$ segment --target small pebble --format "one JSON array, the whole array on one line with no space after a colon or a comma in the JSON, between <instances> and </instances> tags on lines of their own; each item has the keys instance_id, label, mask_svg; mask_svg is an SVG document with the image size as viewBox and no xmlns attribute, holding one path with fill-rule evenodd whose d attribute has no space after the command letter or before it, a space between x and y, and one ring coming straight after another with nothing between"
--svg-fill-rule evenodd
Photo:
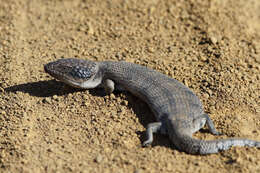
<instances>
[{"instance_id":1,"label":"small pebble","mask_svg":"<svg viewBox=\"0 0 260 173\"><path fill-rule=\"evenodd\" d=\"M43 99L43 103L47 103L51 104L51 99L48 97L47 97Z\"/></svg>"},{"instance_id":2,"label":"small pebble","mask_svg":"<svg viewBox=\"0 0 260 173\"><path fill-rule=\"evenodd\" d=\"M216 37L215 36L211 36L210 39L213 44L216 44L218 41Z\"/></svg>"},{"instance_id":3,"label":"small pebble","mask_svg":"<svg viewBox=\"0 0 260 173\"><path fill-rule=\"evenodd\" d=\"M147 48L148 52L153 53L155 52L155 49L151 47L149 47Z\"/></svg>"},{"instance_id":4,"label":"small pebble","mask_svg":"<svg viewBox=\"0 0 260 173\"><path fill-rule=\"evenodd\" d=\"M99 154L94 160L96 161L94 162L100 163L103 159L102 155Z\"/></svg>"},{"instance_id":5,"label":"small pebble","mask_svg":"<svg viewBox=\"0 0 260 173\"><path fill-rule=\"evenodd\" d=\"M141 169L137 169L133 172L136 173L142 173L142 170Z\"/></svg>"},{"instance_id":6,"label":"small pebble","mask_svg":"<svg viewBox=\"0 0 260 173\"><path fill-rule=\"evenodd\" d=\"M209 98L209 94L208 93L204 93L203 96L203 98L208 99Z\"/></svg>"},{"instance_id":7,"label":"small pebble","mask_svg":"<svg viewBox=\"0 0 260 173\"><path fill-rule=\"evenodd\" d=\"M207 57L203 56L202 57L201 55L200 60L205 61L207 61Z\"/></svg>"},{"instance_id":8,"label":"small pebble","mask_svg":"<svg viewBox=\"0 0 260 173\"><path fill-rule=\"evenodd\" d=\"M85 100L89 99L89 96L87 95L83 95L83 99Z\"/></svg>"},{"instance_id":9,"label":"small pebble","mask_svg":"<svg viewBox=\"0 0 260 173\"><path fill-rule=\"evenodd\" d=\"M0 92L4 92L4 88L0 87Z\"/></svg>"},{"instance_id":10,"label":"small pebble","mask_svg":"<svg viewBox=\"0 0 260 173\"><path fill-rule=\"evenodd\" d=\"M87 34L92 35L94 34L94 30L92 25L89 23L88 24L88 29Z\"/></svg>"},{"instance_id":11,"label":"small pebble","mask_svg":"<svg viewBox=\"0 0 260 173\"><path fill-rule=\"evenodd\" d=\"M111 99L115 99L117 97L112 93L111 92L110 97Z\"/></svg>"},{"instance_id":12,"label":"small pebble","mask_svg":"<svg viewBox=\"0 0 260 173\"><path fill-rule=\"evenodd\" d=\"M123 100L122 103L122 105L127 106L128 105L128 101L127 100Z\"/></svg>"},{"instance_id":13,"label":"small pebble","mask_svg":"<svg viewBox=\"0 0 260 173\"><path fill-rule=\"evenodd\" d=\"M58 101L58 96L57 95L53 95L53 97L52 98L57 101Z\"/></svg>"},{"instance_id":14,"label":"small pebble","mask_svg":"<svg viewBox=\"0 0 260 173\"><path fill-rule=\"evenodd\" d=\"M89 106L91 104L88 102L84 102L85 107L86 106Z\"/></svg>"},{"instance_id":15,"label":"small pebble","mask_svg":"<svg viewBox=\"0 0 260 173\"><path fill-rule=\"evenodd\" d=\"M151 14L157 9L153 6L151 6L148 10L149 14Z\"/></svg>"},{"instance_id":16,"label":"small pebble","mask_svg":"<svg viewBox=\"0 0 260 173\"><path fill-rule=\"evenodd\" d=\"M6 115L6 112L5 111L1 111L0 114L2 115Z\"/></svg>"},{"instance_id":17,"label":"small pebble","mask_svg":"<svg viewBox=\"0 0 260 173\"><path fill-rule=\"evenodd\" d=\"M126 113L126 109L125 111L124 107L121 107L121 109L119 111L120 114L124 115Z\"/></svg>"}]
</instances>

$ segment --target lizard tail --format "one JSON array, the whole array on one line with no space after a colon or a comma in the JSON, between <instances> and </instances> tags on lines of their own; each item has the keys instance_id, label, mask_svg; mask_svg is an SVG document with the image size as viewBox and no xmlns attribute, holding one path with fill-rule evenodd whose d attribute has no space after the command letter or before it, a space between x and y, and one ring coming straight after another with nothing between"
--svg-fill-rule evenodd
<instances>
[{"instance_id":1,"label":"lizard tail","mask_svg":"<svg viewBox=\"0 0 260 173\"><path fill-rule=\"evenodd\" d=\"M208 140L210 141L196 139L191 136L181 134L183 135L179 135L175 136L175 139L171 140L176 142L173 143L177 146L176 147L187 153L192 154L202 154L202 155L206 154L217 153L224 150L228 150L230 148L234 146L247 147L255 147L260 148L260 142L252 140L246 139L233 138L214 140ZM177 136L178 139L176 139Z\"/></svg>"}]
</instances>

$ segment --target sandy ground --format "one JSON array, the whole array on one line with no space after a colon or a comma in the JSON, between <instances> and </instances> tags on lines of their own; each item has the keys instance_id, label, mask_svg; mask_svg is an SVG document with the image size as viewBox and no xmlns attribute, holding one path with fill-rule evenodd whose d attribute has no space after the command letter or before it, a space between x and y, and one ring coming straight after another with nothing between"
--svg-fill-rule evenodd
<instances>
[{"instance_id":1,"label":"sandy ground","mask_svg":"<svg viewBox=\"0 0 260 173\"><path fill-rule=\"evenodd\" d=\"M244 137L260 141L260 0L254 0L148 0L144 1L136 0L70 0L0 0L0 172L77 172L88 173L105 172L129 173L164 172L260 172L260 150L255 148L233 148L222 153L203 156L188 155L175 149L167 137L157 134L152 147L142 148L141 143L144 139L145 126L154 119L146 104L127 93L119 93L104 97L99 96L99 90L83 91L74 90L54 80L43 71L43 65L51 61L64 57L74 57L95 60L123 60L148 66L179 80L192 89L200 98L217 127L225 135L217 137L210 134L205 130L195 134L195 138L210 139L233 137Z\"/></svg>"}]
</instances>

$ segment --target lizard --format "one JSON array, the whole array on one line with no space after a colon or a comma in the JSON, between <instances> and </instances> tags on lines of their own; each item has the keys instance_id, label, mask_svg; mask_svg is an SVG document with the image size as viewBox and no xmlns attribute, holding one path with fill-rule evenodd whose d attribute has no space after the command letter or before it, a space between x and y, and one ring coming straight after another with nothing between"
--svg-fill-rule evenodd
<instances>
[{"instance_id":1,"label":"lizard","mask_svg":"<svg viewBox=\"0 0 260 173\"><path fill-rule=\"evenodd\" d=\"M45 72L56 79L76 88L89 89L99 87L104 88L107 94L111 93L115 90L125 90L129 92L147 103L148 106L156 118L156 122L150 123L147 125L146 134L146 140L141 144L144 146L148 146L152 144L153 140L153 133L157 132L168 135L171 141L178 150L183 151L189 154L198 154L202 155L206 154L217 153L221 151L226 150L234 146L249 147L255 147L260 148L260 141L250 140L251 139L232 138L212 140L205 140L193 138L193 133L197 132L207 124L210 133L214 135L221 135L221 133L217 131L209 115L205 112L202 104L198 97L185 85L178 81L150 68L133 63L122 61L95 61L72 58L64 58L45 64L44 67Z\"/></svg>"}]
</instances>

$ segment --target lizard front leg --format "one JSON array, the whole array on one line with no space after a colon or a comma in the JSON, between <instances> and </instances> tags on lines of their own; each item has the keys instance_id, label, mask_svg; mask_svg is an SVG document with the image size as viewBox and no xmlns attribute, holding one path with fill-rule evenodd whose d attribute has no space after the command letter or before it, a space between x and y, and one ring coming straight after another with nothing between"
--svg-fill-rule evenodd
<instances>
[{"instance_id":1,"label":"lizard front leg","mask_svg":"<svg viewBox=\"0 0 260 173\"><path fill-rule=\"evenodd\" d=\"M142 145L145 146L146 146L150 145L153 141L153 133L154 133L158 132L161 128L162 127L162 123L160 122L155 122L153 123L149 123L147 127L146 133L147 139L148 140L144 141Z\"/></svg>"},{"instance_id":2,"label":"lizard front leg","mask_svg":"<svg viewBox=\"0 0 260 173\"><path fill-rule=\"evenodd\" d=\"M106 79L102 82L101 87L105 89L106 94L108 95L115 91L121 91L119 92L126 91L126 89L122 86L118 84L116 84L113 80L109 79Z\"/></svg>"},{"instance_id":3,"label":"lizard front leg","mask_svg":"<svg viewBox=\"0 0 260 173\"><path fill-rule=\"evenodd\" d=\"M105 79L102 83L102 87L104 88L107 95L111 94L115 89L115 84L112 80L108 79Z\"/></svg>"}]
</instances>

